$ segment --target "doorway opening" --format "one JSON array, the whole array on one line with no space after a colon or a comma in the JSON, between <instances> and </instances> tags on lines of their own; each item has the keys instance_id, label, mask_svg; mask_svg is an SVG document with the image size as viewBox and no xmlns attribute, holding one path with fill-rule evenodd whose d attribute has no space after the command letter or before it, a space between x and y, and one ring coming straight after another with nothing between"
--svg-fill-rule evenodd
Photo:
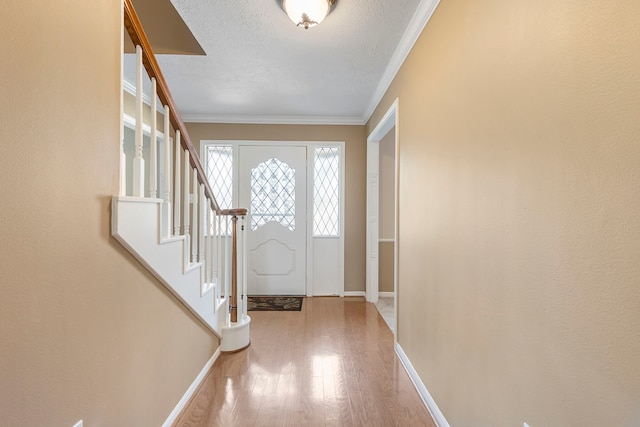
<instances>
[{"instance_id":1,"label":"doorway opening","mask_svg":"<svg viewBox=\"0 0 640 427\"><path fill-rule=\"evenodd\" d=\"M366 300L375 304L396 337L398 291L397 287L398 231L398 125L398 101L397 98L385 115L367 138L367 209Z\"/></svg>"}]
</instances>

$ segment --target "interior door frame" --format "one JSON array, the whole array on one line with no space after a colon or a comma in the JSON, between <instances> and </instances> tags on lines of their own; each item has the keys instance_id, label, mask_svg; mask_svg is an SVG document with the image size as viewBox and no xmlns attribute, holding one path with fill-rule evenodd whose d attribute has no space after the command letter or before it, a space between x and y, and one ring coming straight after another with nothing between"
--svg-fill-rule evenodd
<instances>
[{"instance_id":1,"label":"interior door frame","mask_svg":"<svg viewBox=\"0 0 640 427\"><path fill-rule=\"evenodd\" d=\"M313 247L313 192L314 188L313 173L314 147L338 147L340 151L340 202L339 261L339 271L338 296L344 297L344 283L345 213L345 141L275 141L253 140L200 140L200 155L205 165L205 152L207 145L232 146L232 163L233 175L232 198L234 206L239 203L239 146L280 146L307 147L307 193L306 208L307 212L306 219L306 296L314 296Z\"/></svg>"},{"instance_id":2,"label":"interior door frame","mask_svg":"<svg viewBox=\"0 0 640 427\"><path fill-rule=\"evenodd\" d=\"M378 270L379 265L379 156L380 142L388 133L395 126L395 157L394 186L395 190L394 203L394 305L394 315L396 322L396 337L398 327L397 316L398 294L398 253L399 243L398 239L399 171L399 100L397 97L388 110L369 135L367 139L367 201L366 224L366 300L373 303L378 302L379 284Z\"/></svg>"}]
</instances>

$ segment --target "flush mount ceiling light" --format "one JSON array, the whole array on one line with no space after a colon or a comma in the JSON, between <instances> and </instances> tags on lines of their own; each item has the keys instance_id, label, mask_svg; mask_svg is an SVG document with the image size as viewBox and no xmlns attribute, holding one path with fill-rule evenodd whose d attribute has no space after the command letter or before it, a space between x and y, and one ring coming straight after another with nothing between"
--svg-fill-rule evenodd
<instances>
[{"instance_id":1,"label":"flush mount ceiling light","mask_svg":"<svg viewBox=\"0 0 640 427\"><path fill-rule=\"evenodd\" d=\"M337 0L283 0L282 3L283 8L289 17L298 27L302 27L306 29L318 25L326 17Z\"/></svg>"}]
</instances>

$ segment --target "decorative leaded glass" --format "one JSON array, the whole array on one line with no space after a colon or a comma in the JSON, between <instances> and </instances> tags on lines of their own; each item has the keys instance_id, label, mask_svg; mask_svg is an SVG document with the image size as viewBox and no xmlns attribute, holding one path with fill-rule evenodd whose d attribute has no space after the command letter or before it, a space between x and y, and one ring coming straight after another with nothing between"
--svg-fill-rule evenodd
<instances>
[{"instance_id":1,"label":"decorative leaded glass","mask_svg":"<svg viewBox=\"0 0 640 427\"><path fill-rule=\"evenodd\" d=\"M339 236L340 212L340 153L338 147L316 147L314 154L314 201L313 224L313 236L319 236L332 237Z\"/></svg>"},{"instance_id":2,"label":"decorative leaded glass","mask_svg":"<svg viewBox=\"0 0 640 427\"><path fill-rule=\"evenodd\" d=\"M232 146L207 146L206 151L206 168L208 181L218 204L221 209L228 209L232 208L232 161L233 157ZM223 235L230 235L230 228L223 222L221 233Z\"/></svg>"},{"instance_id":3,"label":"decorative leaded glass","mask_svg":"<svg viewBox=\"0 0 640 427\"><path fill-rule=\"evenodd\" d=\"M271 158L259 164L251 170L251 230L255 230L268 222L275 221L295 232L295 169L290 168L287 164L275 158Z\"/></svg>"}]
</instances>

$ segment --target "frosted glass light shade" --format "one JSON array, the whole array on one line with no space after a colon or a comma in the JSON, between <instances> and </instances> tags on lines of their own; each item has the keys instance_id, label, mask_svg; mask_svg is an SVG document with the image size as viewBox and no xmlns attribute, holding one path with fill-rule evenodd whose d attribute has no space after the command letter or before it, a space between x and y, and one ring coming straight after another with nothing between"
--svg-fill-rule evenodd
<instances>
[{"instance_id":1,"label":"frosted glass light shade","mask_svg":"<svg viewBox=\"0 0 640 427\"><path fill-rule=\"evenodd\" d=\"M297 26L301 26L307 29L321 23L330 11L330 4L329 0L283 0L283 7L289 17Z\"/></svg>"}]
</instances>

